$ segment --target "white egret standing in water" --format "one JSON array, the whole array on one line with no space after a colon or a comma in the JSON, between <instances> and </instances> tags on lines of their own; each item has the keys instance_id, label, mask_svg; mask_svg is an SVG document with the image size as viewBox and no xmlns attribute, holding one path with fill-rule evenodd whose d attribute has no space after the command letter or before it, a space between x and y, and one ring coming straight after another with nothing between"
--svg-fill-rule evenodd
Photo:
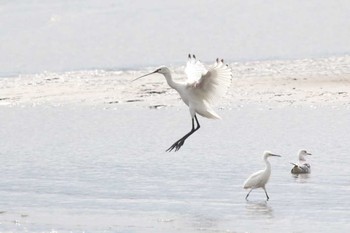
<instances>
[{"instance_id":1,"label":"white egret standing in water","mask_svg":"<svg viewBox=\"0 0 350 233\"><path fill-rule=\"evenodd\" d=\"M150 73L134 79L133 81L146 76L157 73L163 74L169 86L177 91L186 105L189 107L192 121L192 130L186 134L166 150L169 152L173 150L178 151L183 145L187 138L201 127L197 118L197 114L210 119L220 119L220 117L212 108L212 104L225 94L230 85L232 77L232 73L230 68L223 60L216 59L215 63L207 68L200 61L196 59L195 55L188 55L189 59L186 66L185 71L188 79L184 82L180 82L174 81L168 68L163 66Z\"/></svg>"},{"instance_id":2,"label":"white egret standing in water","mask_svg":"<svg viewBox=\"0 0 350 233\"><path fill-rule=\"evenodd\" d=\"M273 156L282 157L279 155L273 154L269 151L265 151L263 156L263 160L264 160L266 165L265 169L252 174L248 178L244 183L243 187L245 188L243 189L250 189L250 190L246 196L246 200L247 200L250 193L253 189L262 188L265 192L267 200L269 200L269 197L267 193L266 188L265 186L269 179L271 174L271 165L267 159L269 158L267 157Z\"/></svg>"},{"instance_id":3,"label":"white egret standing in water","mask_svg":"<svg viewBox=\"0 0 350 233\"><path fill-rule=\"evenodd\" d=\"M300 150L298 153L299 162L297 163L290 163L295 166L291 169L291 173L294 174L304 174L309 173L311 172L311 168L310 164L306 162L305 156L310 155L312 154L310 153L305 150Z\"/></svg>"}]
</instances>

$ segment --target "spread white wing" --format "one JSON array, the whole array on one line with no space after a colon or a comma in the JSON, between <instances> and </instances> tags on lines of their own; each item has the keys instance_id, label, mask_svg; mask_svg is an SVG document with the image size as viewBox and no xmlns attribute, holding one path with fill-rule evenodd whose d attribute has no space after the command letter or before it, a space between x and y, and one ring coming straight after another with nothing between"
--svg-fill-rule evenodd
<instances>
[{"instance_id":1,"label":"spread white wing","mask_svg":"<svg viewBox=\"0 0 350 233\"><path fill-rule=\"evenodd\" d=\"M202 99L212 104L216 101L226 93L231 83L232 77L232 72L229 66L222 60L217 59L215 63L209 67L208 71L201 62L195 59L195 57L191 58L189 55L190 58L185 69L185 71L188 77L188 88L193 88L193 94Z\"/></svg>"},{"instance_id":2,"label":"spread white wing","mask_svg":"<svg viewBox=\"0 0 350 233\"><path fill-rule=\"evenodd\" d=\"M185 72L187 76L187 82L189 83L198 82L198 81L203 75L207 74L208 70L206 68L200 61L196 59L195 55L191 56L191 54L189 54L188 57L189 58L187 63L186 65Z\"/></svg>"}]
</instances>

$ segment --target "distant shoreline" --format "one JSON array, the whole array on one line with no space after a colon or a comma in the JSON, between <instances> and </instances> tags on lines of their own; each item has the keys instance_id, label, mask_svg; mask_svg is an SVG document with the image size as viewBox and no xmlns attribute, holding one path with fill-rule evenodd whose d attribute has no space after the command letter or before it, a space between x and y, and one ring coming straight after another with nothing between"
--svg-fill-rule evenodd
<instances>
[{"instance_id":1,"label":"distant shoreline","mask_svg":"<svg viewBox=\"0 0 350 233\"><path fill-rule=\"evenodd\" d=\"M144 70L136 71L113 71L95 70L54 73L46 72L39 74L20 75L16 77L6 77L0 78L0 106L62 105L69 104L100 105L120 104L127 104L139 106L175 106L182 104L177 93L169 87L161 75L155 75L133 82L131 80L153 69L151 67ZM226 106L234 104L258 103L279 105L281 106L310 104L321 105L350 105L350 55L340 57L332 57L321 59L304 59L289 61L274 61L231 63L233 74L232 84L227 94L217 106ZM175 68L171 67L175 79L180 79L184 77L183 66Z\"/></svg>"}]
</instances>

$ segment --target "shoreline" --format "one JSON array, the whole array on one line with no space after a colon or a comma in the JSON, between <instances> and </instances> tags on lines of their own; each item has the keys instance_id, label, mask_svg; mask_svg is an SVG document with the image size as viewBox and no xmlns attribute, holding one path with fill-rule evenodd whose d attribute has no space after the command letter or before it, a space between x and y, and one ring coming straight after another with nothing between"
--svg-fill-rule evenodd
<instances>
[{"instance_id":1,"label":"shoreline","mask_svg":"<svg viewBox=\"0 0 350 233\"><path fill-rule=\"evenodd\" d=\"M131 105L155 108L166 106L178 106L182 103L178 94L168 86L161 75L154 75L131 83L133 79L152 70L150 68L143 71L106 71L100 70L57 73L44 73L32 75L21 75L17 77L0 78L0 106L27 106L48 105L57 106L71 104L96 105ZM322 105L350 106L350 55L342 57L333 57L322 59L306 59L287 61L274 61L231 63L233 77L231 86L226 96L214 106L219 107L250 104L265 104L275 106ZM184 78L184 66L172 68L174 80L180 80Z\"/></svg>"}]
</instances>

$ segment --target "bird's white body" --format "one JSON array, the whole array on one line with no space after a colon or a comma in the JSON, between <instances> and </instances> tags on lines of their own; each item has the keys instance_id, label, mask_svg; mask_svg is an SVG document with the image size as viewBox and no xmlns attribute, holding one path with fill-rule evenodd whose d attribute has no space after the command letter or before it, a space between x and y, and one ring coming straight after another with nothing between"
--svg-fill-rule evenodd
<instances>
[{"instance_id":1,"label":"bird's white body","mask_svg":"<svg viewBox=\"0 0 350 233\"><path fill-rule=\"evenodd\" d=\"M297 163L290 163L295 166L291 169L291 173L294 174L306 174L311 172L311 166L310 164L306 162L306 160L305 156L310 155L312 154L310 153L309 153L305 150L300 150L298 153L299 162Z\"/></svg>"},{"instance_id":2,"label":"bird's white body","mask_svg":"<svg viewBox=\"0 0 350 233\"><path fill-rule=\"evenodd\" d=\"M193 90L194 88L192 83L184 82L175 82L172 78L170 73L169 73L164 74L164 75L166 79L169 86L176 90L179 94L184 103L188 106L190 111L191 117L194 117L195 113L197 113L202 116L207 118L216 119L220 119L220 116L217 114L215 112L207 101L199 97L197 93Z\"/></svg>"},{"instance_id":3,"label":"bird's white body","mask_svg":"<svg viewBox=\"0 0 350 233\"><path fill-rule=\"evenodd\" d=\"M243 185L244 190L245 189L250 189L249 193L247 194L246 199L247 199L250 193L253 189L262 188L265 192L268 201L269 198L266 189L266 185L269 180L271 173L271 165L269 161L268 162L268 157L272 156L276 156L280 157L280 155L275 155L268 151L264 151L263 159L266 165L265 169L254 173L247 178Z\"/></svg>"},{"instance_id":4,"label":"bird's white body","mask_svg":"<svg viewBox=\"0 0 350 233\"><path fill-rule=\"evenodd\" d=\"M265 186L269 179L271 174L271 165L267 159L265 159L266 164L266 168L263 170L261 170L250 175L244 183L243 187L246 189L253 188L251 189L261 188L265 188Z\"/></svg>"},{"instance_id":5,"label":"bird's white body","mask_svg":"<svg viewBox=\"0 0 350 233\"><path fill-rule=\"evenodd\" d=\"M216 119L220 119L220 116L215 112L211 106L216 101L225 94L230 85L232 76L231 69L221 61L218 60L207 69L202 63L193 57L189 57L185 70L188 79L184 82L178 82L174 81L168 68L164 67L160 67L158 72L164 75L169 86L177 91L184 102L189 108L191 116L194 117L195 113L207 118Z\"/></svg>"},{"instance_id":6,"label":"bird's white body","mask_svg":"<svg viewBox=\"0 0 350 233\"><path fill-rule=\"evenodd\" d=\"M176 152L183 145L186 139L200 127L196 114L212 119L220 119L220 117L213 109L211 105L225 94L231 83L232 73L228 65L224 64L224 61L217 59L215 63L207 68L193 56L189 55L189 59L185 68L185 72L187 76L187 80L183 82L178 82L173 80L170 70L166 67L163 66L154 71L139 78L155 73L163 74L169 86L177 91L184 102L189 108L192 120L192 130L187 134L172 145L167 151L175 150ZM194 120L196 121L197 127L194 126Z\"/></svg>"}]
</instances>

